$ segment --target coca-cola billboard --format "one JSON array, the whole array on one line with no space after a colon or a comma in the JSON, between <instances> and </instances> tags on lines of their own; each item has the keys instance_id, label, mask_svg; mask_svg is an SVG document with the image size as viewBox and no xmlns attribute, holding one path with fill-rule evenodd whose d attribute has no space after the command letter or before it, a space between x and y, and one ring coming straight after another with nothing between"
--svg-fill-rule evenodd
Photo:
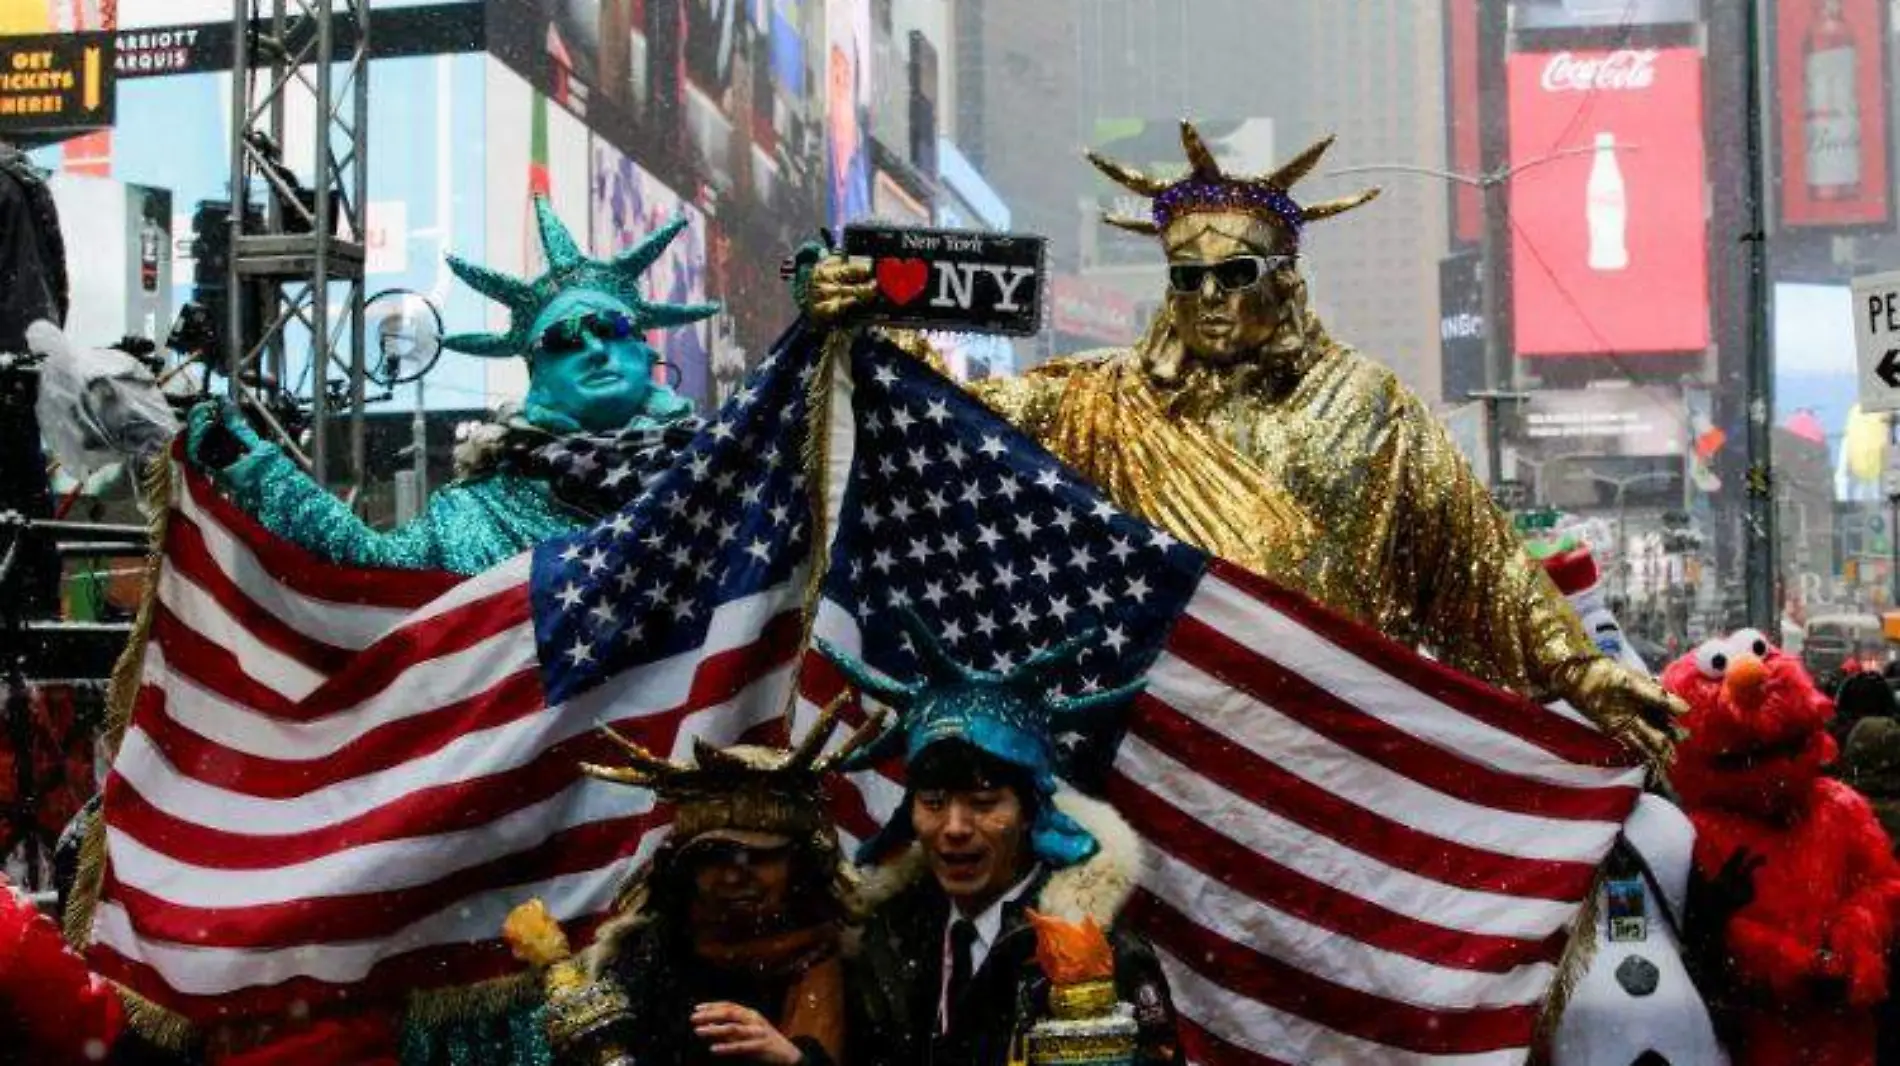
<instances>
[{"instance_id":1,"label":"coca-cola billboard","mask_svg":"<svg viewBox=\"0 0 1900 1066\"><path fill-rule=\"evenodd\" d=\"M1694 48L1631 48L1513 54L1508 63L1512 178L1509 193L1513 234L1512 283L1515 351L1522 357L1577 357L1623 353L1701 353L1710 343L1701 58Z\"/></svg>"},{"instance_id":2,"label":"coca-cola billboard","mask_svg":"<svg viewBox=\"0 0 1900 1066\"><path fill-rule=\"evenodd\" d=\"M1772 5L1776 98L1776 153L1780 162L1777 192L1782 224L1791 227L1843 227L1884 226L1892 217L1888 120L1886 96L1887 32L1884 1L1878 0L1828 0L1824 3L1784 2Z\"/></svg>"}]
</instances>

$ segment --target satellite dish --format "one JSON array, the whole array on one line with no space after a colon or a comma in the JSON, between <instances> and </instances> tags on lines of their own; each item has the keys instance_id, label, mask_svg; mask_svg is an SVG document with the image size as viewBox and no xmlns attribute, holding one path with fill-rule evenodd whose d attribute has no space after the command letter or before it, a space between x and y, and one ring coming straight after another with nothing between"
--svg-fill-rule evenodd
<instances>
[{"instance_id":1,"label":"satellite dish","mask_svg":"<svg viewBox=\"0 0 1900 1066\"><path fill-rule=\"evenodd\" d=\"M393 289L376 294L368 300L364 308L366 337L378 357L373 363L370 376L386 388L416 381L431 370L442 352L443 322L439 311L428 298L411 290Z\"/></svg>"}]
</instances>

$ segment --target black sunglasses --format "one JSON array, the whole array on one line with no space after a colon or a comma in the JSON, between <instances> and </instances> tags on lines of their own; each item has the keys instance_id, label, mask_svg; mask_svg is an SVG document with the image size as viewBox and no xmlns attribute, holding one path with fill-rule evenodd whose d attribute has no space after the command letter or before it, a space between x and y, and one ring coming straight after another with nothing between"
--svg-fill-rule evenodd
<instances>
[{"instance_id":1,"label":"black sunglasses","mask_svg":"<svg viewBox=\"0 0 1900 1066\"><path fill-rule=\"evenodd\" d=\"M1288 255L1263 256L1258 255L1241 255L1213 263L1186 263L1170 264L1168 271L1170 287L1174 292L1188 294L1200 292L1207 277L1212 276L1220 292L1229 293L1244 290L1258 283L1272 271L1294 263L1295 256Z\"/></svg>"},{"instance_id":2,"label":"black sunglasses","mask_svg":"<svg viewBox=\"0 0 1900 1066\"><path fill-rule=\"evenodd\" d=\"M635 334L635 324L632 318L621 312L608 310L590 312L553 323L542 332L537 345L541 350L556 354L565 354L579 351L585 347L585 338L590 335L604 341L624 339Z\"/></svg>"}]
</instances>

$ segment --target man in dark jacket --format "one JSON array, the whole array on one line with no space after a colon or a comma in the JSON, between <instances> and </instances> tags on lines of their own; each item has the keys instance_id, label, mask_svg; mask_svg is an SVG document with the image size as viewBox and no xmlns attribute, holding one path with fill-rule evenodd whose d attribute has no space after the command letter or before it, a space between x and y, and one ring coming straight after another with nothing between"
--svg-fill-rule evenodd
<instances>
[{"instance_id":1,"label":"man in dark jacket","mask_svg":"<svg viewBox=\"0 0 1900 1066\"><path fill-rule=\"evenodd\" d=\"M68 290L64 250L56 208L42 175L20 151L0 141L0 354L22 355L28 351L24 333L32 322L42 319L62 324L67 310ZM16 511L31 519L51 518L54 509L33 408L37 391L37 379L25 373L0 371L0 512ZM6 590L23 618L51 618L58 610L59 565L52 541L32 536L20 548L16 572ZM0 537L0 554L8 547Z\"/></svg>"},{"instance_id":2,"label":"man in dark jacket","mask_svg":"<svg viewBox=\"0 0 1900 1066\"><path fill-rule=\"evenodd\" d=\"M1179 1060L1174 1009L1156 954L1142 939L1114 924L1139 872L1139 841L1113 809L1058 784L1051 723L1073 720L1132 695L1128 690L1067 699L1050 698L1045 673L1081 652L1085 638L1044 653L1010 674L985 674L956 664L912 615L906 621L931 678L911 684L896 682L826 645L825 651L856 684L901 711L901 722L854 763L860 767L904 747L908 791L892 818L859 857L879 864L862 891L871 911L860 936L853 983L861 1017L852 1019L851 1063L899 1066L997 1066L1021 1060L1031 1027L1051 1017L1050 982L1039 964L1029 910L1077 923L1089 917L1106 932L1113 951L1116 1000L1131 1007L1136 1026L1130 1063L1158 1066Z\"/></svg>"},{"instance_id":3,"label":"man in dark jacket","mask_svg":"<svg viewBox=\"0 0 1900 1066\"><path fill-rule=\"evenodd\" d=\"M18 353L26 352L25 330L33 321L44 320L63 325L68 306L68 287L64 249L56 208L43 177L22 152L0 141L0 351Z\"/></svg>"}]
</instances>

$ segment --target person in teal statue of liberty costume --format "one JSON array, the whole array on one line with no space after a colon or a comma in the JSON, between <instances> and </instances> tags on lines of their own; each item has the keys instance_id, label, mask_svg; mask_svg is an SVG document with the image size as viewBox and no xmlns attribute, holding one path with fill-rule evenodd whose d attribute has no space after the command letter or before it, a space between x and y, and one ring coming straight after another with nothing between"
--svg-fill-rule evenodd
<instances>
[{"instance_id":1,"label":"person in teal statue of liberty costume","mask_svg":"<svg viewBox=\"0 0 1900 1066\"><path fill-rule=\"evenodd\" d=\"M687 223L681 216L606 262L586 257L544 197L533 202L548 270L533 280L520 280L450 255L447 262L454 275L510 311L508 332L454 334L443 341L448 349L484 358L524 357L529 363L530 388L519 410L483 427L458 457L458 479L432 495L423 514L392 531L374 530L308 476L277 445L260 440L232 404L202 403L188 417L188 452L238 505L273 532L333 561L364 566L477 573L546 539L592 523L632 499L648 476L661 470L700 427L689 400L653 379L661 356L642 339L646 330L687 325L717 313L719 305L650 302L641 296L642 276Z\"/></svg>"},{"instance_id":2,"label":"person in teal statue of liberty costume","mask_svg":"<svg viewBox=\"0 0 1900 1066\"><path fill-rule=\"evenodd\" d=\"M187 450L237 504L273 532L335 562L364 566L477 573L545 540L593 523L636 497L644 481L664 470L701 427L691 401L653 379L661 358L642 338L648 329L682 326L716 314L719 305L655 303L643 298L641 278L687 222L679 217L608 261L586 257L545 199L536 198L535 209L548 270L526 281L450 256L447 263L458 278L510 311L507 333L462 333L444 339L446 348L484 358L524 357L529 363L530 387L520 410L479 429L473 447L460 450L457 479L432 495L423 514L392 531L373 530L273 444L261 441L231 404L202 403L189 415ZM544 1066L551 1061L539 1002L525 1002L491 1016L429 1021L411 1015L402 1022L400 1055L403 1066Z\"/></svg>"}]
</instances>

